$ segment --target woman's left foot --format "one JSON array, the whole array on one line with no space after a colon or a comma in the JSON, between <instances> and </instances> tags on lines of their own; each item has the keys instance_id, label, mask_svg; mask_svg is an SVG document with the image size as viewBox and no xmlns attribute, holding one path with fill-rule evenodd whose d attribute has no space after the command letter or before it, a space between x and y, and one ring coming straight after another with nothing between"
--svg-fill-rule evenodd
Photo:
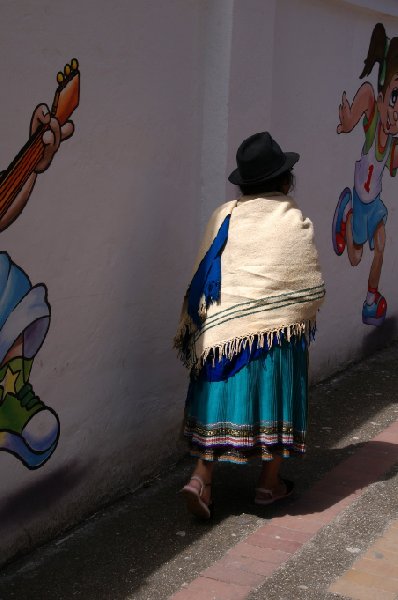
<instances>
[{"instance_id":1,"label":"woman's left foot","mask_svg":"<svg viewBox=\"0 0 398 600\"><path fill-rule=\"evenodd\" d=\"M264 487L256 488L256 493L254 503L260 505L268 505L280 500L282 500L290 496L293 492L294 488L294 484L292 481L284 479L280 479L280 483L272 489L268 489Z\"/></svg>"},{"instance_id":2,"label":"woman's left foot","mask_svg":"<svg viewBox=\"0 0 398 600\"><path fill-rule=\"evenodd\" d=\"M211 482L205 483L199 475L193 475L190 479L189 483L184 486L180 491L180 492L184 497L189 512L202 519L208 520L211 516L211 507L212 503L209 495L205 489L211 487Z\"/></svg>"}]
</instances>

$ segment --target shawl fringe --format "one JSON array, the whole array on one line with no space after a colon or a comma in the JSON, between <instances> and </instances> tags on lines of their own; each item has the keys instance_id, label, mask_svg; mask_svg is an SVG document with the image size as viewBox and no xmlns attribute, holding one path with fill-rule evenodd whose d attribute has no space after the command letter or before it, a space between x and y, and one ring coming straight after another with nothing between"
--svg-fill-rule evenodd
<instances>
[{"instance_id":1,"label":"shawl fringe","mask_svg":"<svg viewBox=\"0 0 398 600\"><path fill-rule=\"evenodd\" d=\"M263 330L243 336L237 337L221 342L206 348L198 358L195 352L195 346L192 342L193 337L192 324L189 319L183 324L174 340L174 346L178 352L178 356L186 367L197 372L201 369L211 355L213 366L224 357L231 360L248 346L251 350L254 342L257 340L257 347L270 349L274 346L282 344L282 340L285 339L290 343L291 338L295 337L299 339L306 337L308 343L315 339L316 327L316 321L315 319L282 326L278 328Z\"/></svg>"}]
</instances>

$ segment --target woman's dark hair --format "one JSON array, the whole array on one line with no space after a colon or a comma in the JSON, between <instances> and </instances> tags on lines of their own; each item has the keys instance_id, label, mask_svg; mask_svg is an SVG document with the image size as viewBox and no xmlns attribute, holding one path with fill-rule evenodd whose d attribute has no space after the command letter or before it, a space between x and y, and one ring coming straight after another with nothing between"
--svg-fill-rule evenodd
<instances>
[{"instance_id":1,"label":"woman's dark hair","mask_svg":"<svg viewBox=\"0 0 398 600\"><path fill-rule=\"evenodd\" d=\"M243 195L252 195L261 194L269 192L282 192L284 187L288 185L290 190L294 185L294 175L292 169L284 172L280 175L274 178L268 180L262 183L254 184L250 184L240 185L239 187Z\"/></svg>"},{"instance_id":2,"label":"woman's dark hair","mask_svg":"<svg viewBox=\"0 0 398 600\"><path fill-rule=\"evenodd\" d=\"M384 96L394 74L398 73L398 37L393 38L389 41L383 24L377 23L373 30L369 46L367 57L364 61L365 65L359 79L361 79L370 74L376 62L379 62L378 79L378 92Z\"/></svg>"}]
</instances>

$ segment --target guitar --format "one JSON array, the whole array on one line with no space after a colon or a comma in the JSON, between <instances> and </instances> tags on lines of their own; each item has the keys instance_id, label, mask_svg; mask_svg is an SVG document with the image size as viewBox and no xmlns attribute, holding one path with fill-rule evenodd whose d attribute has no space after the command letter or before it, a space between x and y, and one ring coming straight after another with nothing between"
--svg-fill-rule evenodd
<instances>
[{"instance_id":1,"label":"guitar","mask_svg":"<svg viewBox=\"0 0 398 600\"><path fill-rule=\"evenodd\" d=\"M0 220L13 202L18 193L42 158L44 153L43 133L51 127L48 125L41 125L23 147L8 167L0 176ZM77 59L72 59L71 63L66 65L63 72L57 74L58 87L55 94L51 110L51 116L56 118L61 126L65 124L79 104L80 90L80 73Z\"/></svg>"}]
</instances>

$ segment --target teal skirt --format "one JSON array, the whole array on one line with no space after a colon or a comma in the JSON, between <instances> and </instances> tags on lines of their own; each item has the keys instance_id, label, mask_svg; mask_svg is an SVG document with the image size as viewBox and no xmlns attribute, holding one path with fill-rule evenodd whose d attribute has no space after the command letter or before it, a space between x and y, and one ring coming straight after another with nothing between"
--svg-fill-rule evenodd
<instances>
[{"instance_id":1,"label":"teal skirt","mask_svg":"<svg viewBox=\"0 0 398 600\"><path fill-rule=\"evenodd\" d=\"M192 456L209 461L225 461L244 464L254 457L260 457L263 461L272 460L272 453L277 452L286 458L293 452L303 453L306 449L305 445L308 414L308 350L305 338L282 342L266 350L261 356L249 361L237 372L223 381L210 381L202 377L191 378L186 404L184 434L188 438Z\"/></svg>"}]
</instances>

